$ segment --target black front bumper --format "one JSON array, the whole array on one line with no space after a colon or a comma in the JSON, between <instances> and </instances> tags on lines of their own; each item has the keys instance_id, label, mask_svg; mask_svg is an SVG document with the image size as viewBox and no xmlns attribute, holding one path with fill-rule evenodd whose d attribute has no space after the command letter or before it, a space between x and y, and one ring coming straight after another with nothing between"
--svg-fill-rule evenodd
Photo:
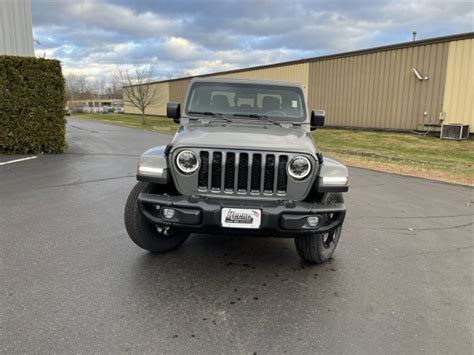
<instances>
[{"instance_id":1,"label":"black front bumper","mask_svg":"<svg viewBox=\"0 0 474 355\"><path fill-rule=\"evenodd\" d=\"M345 216L345 207L344 203L326 204L308 202L280 201L243 201L193 196L189 197L161 195L146 193L140 193L138 200L140 210L147 220L158 226L172 226L192 232L206 233L229 234L282 237L292 237L310 232L324 233L335 229L343 223ZM221 226L221 210L226 207L233 208L244 208L261 209L262 213L260 229L225 228ZM320 222L316 227L312 227L307 224L307 216L320 216ZM161 212L163 207L173 208L176 212L172 218L166 219Z\"/></svg>"}]
</instances>

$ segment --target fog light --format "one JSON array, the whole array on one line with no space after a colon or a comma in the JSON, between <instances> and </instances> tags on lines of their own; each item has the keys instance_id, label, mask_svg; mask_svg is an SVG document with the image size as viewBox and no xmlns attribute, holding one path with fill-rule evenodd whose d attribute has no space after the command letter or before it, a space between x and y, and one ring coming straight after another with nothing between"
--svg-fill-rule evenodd
<instances>
[{"instance_id":1,"label":"fog light","mask_svg":"<svg viewBox=\"0 0 474 355\"><path fill-rule=\"evenodd\" d=\"M175 210L170 208L164 208L162 209L162 213L164 217L164 218L169 219L173 218L175 214Z\"/></svg>"},{"instance_id":2,"label":"fog light","mask_svg":"<svg viewBox=\"0 0 474 355\"><path fill-rule=\"evenodd\" d=\"M308 218L307 216L307 221L308 225L312 227L316 227L319 223L320 221L320 217L318 216L309 216Z\"/></svg>"}]
</instances>

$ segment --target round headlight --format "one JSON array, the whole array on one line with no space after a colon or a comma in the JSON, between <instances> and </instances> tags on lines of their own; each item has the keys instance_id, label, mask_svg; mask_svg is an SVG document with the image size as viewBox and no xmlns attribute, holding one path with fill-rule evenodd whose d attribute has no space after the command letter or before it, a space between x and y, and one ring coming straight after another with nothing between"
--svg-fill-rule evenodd
<instances>
[{"instance_id":1,"label":"round headlight","mask_svg":"<svg viewBox=\"0 0 474 355\"><path fill-rule=\"evenodd\" d=\"M184 150L179 153L176 159L176 163L180 171L186 174L190 174L194 172L198 169L199 165L199 160L196 154L193 152L189 150Z\"/></svg>"},{"instance_id":2,"label":"round headlight","mask_svg":"<svg viewBox=\"0 0 474 355\"><path fill-rule=\"evenodd\" d=\"M287 170L288 170L288 174L293 178L298 180L303 179L308 176L311 170L311 165L310 160L303 156L296 156L289 162Z\"/></svg>"}]
</instances>

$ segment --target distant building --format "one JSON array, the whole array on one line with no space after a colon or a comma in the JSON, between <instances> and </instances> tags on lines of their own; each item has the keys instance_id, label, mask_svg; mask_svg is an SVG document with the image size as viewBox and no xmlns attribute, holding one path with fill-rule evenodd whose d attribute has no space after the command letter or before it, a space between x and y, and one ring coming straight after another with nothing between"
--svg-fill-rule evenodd
<instances>
[{"instance_id":1,"label":"distant building","mask_svg":"<svg viewBox=\"0 0 474 355\"><path fill-rule=\"evenodd\" d=\"M33 37L32 28L31 4L30 0L0 0L0 55L34 56Z\"/></svg>"},{"instance_id":2,"label":"distant building","mask_svg":"<svg viewBox=\"0 0 474 355\"><path fill-rule=\"evenodd\" d=\"M123 112L123 100L111 98L112 99L93 99L75 100L71 100L67 101L67 107L74 113L92 113L115 112Z\"/></svg>"},{"instance_id":3,"label":"distant building","mask_svg":"<svg viewBox=\"0 0 474 355\"><path fill-rule=\"evenodd\" d=\"M474 32L428 39L294 61L202 75L202 77L212 77L277 80L301 83L305 88L309 109L326 109L326 122L328 126L399 130L438 131L442 123L461 123L470 125L470 131L474 133ZM166 101L184 102L188 84L193 77L185 77L150 83L159 87L161 94L160 101L146 109L146 114L166 115ZM124 107L125 113L140 113L137 109L125 103Z\"/></svg>"}]
</instances>

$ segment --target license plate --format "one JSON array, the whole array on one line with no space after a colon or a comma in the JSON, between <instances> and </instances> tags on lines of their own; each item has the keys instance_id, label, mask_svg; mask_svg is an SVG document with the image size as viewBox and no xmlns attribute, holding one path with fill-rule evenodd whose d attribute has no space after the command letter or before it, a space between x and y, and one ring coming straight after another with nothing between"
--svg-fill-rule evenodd
<instances>
[{"instance_id":1,"label":"license plate","mask_svg":"<svg viewBox=\"0 0 474 355\"><path fill-rule=\"evenodd\" d=\"M233 228L237 228L258 229L261 223L261 209L249 209L227 208L222 208L221 213L221 223L223 227Z\"/></svg>"}]
</instances>

